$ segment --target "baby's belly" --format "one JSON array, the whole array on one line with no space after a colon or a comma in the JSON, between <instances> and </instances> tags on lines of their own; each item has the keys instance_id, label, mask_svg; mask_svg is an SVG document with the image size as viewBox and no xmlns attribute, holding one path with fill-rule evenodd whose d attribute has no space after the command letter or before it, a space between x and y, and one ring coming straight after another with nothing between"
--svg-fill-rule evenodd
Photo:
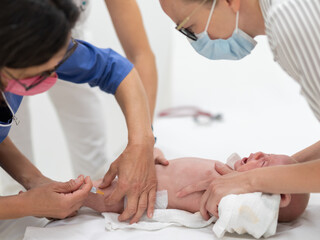
<instances>
[{"instance_id":1,"label":"baby's belly","mask_svg":"<svg viewBox=\"0 0 320 240\"><path fill-rule=\"evenodd\" d=\"M183 188L187 186L208 178L206 177L209 175L215 176L220 175L214 170L215 161L211 160L196 158L181 158L177 159L171 160L169 166L156 165L156 170L158 181L158 191L164 190L168 190L168 197L169 201L168 208L173 208L186 210L192 212L199 211L200 200L203 192L198 192L187 196L183 198L177 198L176 193Z\"/></svg>"}]
</instances>

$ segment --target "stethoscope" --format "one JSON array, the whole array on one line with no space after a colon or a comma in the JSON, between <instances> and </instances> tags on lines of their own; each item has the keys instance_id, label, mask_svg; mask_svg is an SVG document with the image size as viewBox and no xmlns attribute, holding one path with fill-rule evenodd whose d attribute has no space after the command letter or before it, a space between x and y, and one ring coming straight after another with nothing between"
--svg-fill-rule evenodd
<instances>
[{"instance_id":1,"label":"stethoscope","mask_svg":"<svg viewBox=\"0 0 320 240\"><path fill-rule=\"evenodd\" d=\"M11 113L12 117L11 119L14 120L9 123L3 124L0 123L0 126L3 127L7 127L12 126L12 122L14 121L16 125L19 125L20 121L15 115L15 114L8 101L4 93L4 92L1 91L1 93L6 104Z\"/></svg>"},{"instance_id":2,"label":"stethoscope","mask_svg":"<svg viewBox=\"0 0 320 240\"><path fill-rule=\"evenodd\" d=\"M172 118L187 117L192 117L195 122L200 125L206 125L211 123L214 121L221 121L222 119L222 115L220 114L213 114L209 112L201 110L200 108L193 106L183 106L179 107L175 107L171 108L161 111L158 115L158 117L168 117Z\"/></svg>"}]
</instances>

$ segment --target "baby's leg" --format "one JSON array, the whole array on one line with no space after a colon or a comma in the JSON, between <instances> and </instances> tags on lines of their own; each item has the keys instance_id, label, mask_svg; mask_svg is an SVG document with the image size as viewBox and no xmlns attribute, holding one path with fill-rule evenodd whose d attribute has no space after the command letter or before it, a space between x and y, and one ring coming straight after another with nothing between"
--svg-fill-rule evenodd
<instances>
[{"instance_id":1,"label":"baby's leg","mask_svg":"<svg viewBox=\"0 0 320 240\"><path fill-rule=\"evenodd\" d=\"M84 201L84 206L91 208L96 211L101 212L107 212L122 213L123 211L124 203L123 198L121 201L116 204L110 206L106 206L104 201L106 197L108 197L113 191L114 190L116 185L116 181L113 181L110 187L103 189L99 189L104 192L104 195L89 193L89 194L88 198ZM101 180L97 180L99 181L94 181L93 184L97 188L101 182Z\"/></svg>"}]
</instances>

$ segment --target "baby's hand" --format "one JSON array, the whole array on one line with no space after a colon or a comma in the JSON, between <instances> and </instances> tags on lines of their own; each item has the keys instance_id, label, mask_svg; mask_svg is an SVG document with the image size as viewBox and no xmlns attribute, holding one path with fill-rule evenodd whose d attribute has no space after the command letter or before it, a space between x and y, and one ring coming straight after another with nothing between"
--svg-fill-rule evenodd
<instances>
[{"instance_id":1,"label":"baby's hand","mask_svg":"<svg viewBox=\"0 0 320 240\"><path fill-rule=\"evenodd\" d=\"M166 166L169 165L169 162L165 157L162 151L158 148L154 148L154 151L153 152L155 164L158 164Z\"/></svg>"}]
</instances>

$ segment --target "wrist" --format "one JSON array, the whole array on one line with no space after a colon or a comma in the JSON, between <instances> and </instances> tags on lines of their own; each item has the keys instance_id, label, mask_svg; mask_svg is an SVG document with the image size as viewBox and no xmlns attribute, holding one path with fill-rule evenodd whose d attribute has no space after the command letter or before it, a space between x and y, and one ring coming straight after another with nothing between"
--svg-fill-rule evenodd
<instances>
[{"instance_id":1,"label":"wrist","mask_svg":"<svg viewBox=\"0 0 320 240\"><path fill-rule=\"evenodd\" d=\"M134 134L129 134L128 137L128 145L136 145L151 146L153 147L155 143L155 139L151 127L150 130L145 131L144 133Z\"/></svg>"},{"instance_id":2,"label":"wrist","mask_svg":"<svg viewBox=\"0 0 320 240\"><path fill-rule=\"evenodd\" d=\"M247 192L250 193L259 191L257 187L259 179L254 175L254 170L250 170L252 171L244 172L243 174L244 178L245 178L243 182L245 183L245 187Z\"/></svg>"},{"instance_id":3,"label":"wrist","mask_svg":"<svg viewBox=\"0 0 320 240\"><path fill-rule=\"evenodd\" d=\"M46 177L40 173L28 178L25 178L23 182L24 182L23 186L28 190L29 190L43 184L47 183L52 182L52 180Z\"/></svg>"}]
</instances>

